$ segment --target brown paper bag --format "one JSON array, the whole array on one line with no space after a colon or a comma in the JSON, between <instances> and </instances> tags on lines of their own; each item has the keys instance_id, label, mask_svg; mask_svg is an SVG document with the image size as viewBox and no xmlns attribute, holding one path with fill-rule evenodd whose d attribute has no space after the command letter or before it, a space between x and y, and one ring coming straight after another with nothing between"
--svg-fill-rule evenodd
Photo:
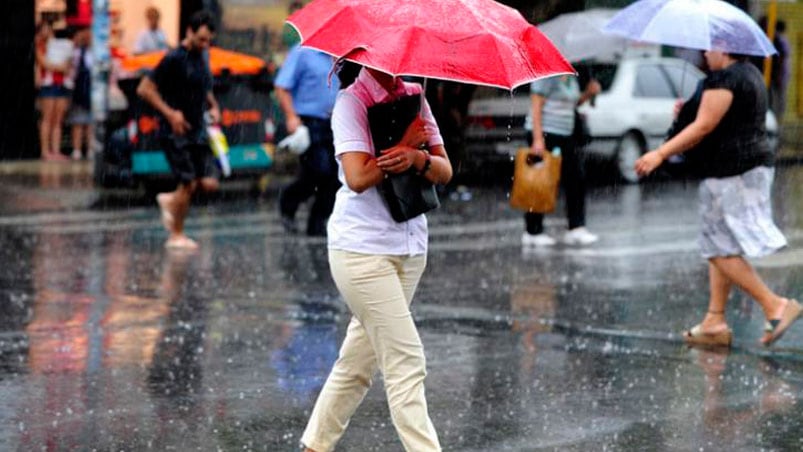
<instances>
[{"instance_id":1,"label":"brown paper bag","mask_svg":"<svg viewBox=\"0 0 803 452\"><path fill-rule=\"evenodd\" d=\"M510 204L513 208L534 213L549 213L554 211L559 187L561 156L554 156L546 150L543 154L543 159L535 163L528 163L528 155L531 148L520 148L516 153L513 184L510 197Z\"/></svg>"}]
</instances>

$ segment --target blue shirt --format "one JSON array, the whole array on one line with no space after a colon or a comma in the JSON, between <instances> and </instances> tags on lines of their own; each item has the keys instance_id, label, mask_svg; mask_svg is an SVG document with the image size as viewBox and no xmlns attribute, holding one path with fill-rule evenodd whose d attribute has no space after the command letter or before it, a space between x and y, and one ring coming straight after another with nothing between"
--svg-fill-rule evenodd
<instances>
[{"instance_id":1,"label":"blue shirt","mask_svg":"<svg viewBox=\"0 0 803 452\"><path fill-rule=\"evenodd\" d=\"M295 45L288 54L275 80L275 85L288 91L293 99L293 107L299 116L310 116L322 119L327 119L331 117L332 112L339 87L339 80L334 74L331 79L331 87L328 77L333 65L332 57L316 50Z\"/></svg>"}]
</instances>

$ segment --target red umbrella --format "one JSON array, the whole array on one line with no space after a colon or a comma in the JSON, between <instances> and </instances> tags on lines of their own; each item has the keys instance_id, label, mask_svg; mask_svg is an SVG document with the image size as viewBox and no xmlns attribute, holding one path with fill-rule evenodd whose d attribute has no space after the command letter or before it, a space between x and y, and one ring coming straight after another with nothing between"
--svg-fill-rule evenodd
<instances>
[{"instance_id":1,"label":"red umbrella","mask_svg":"<svg viewBox=\"0 0 803 452\"><path fill-rule=\"evenodd\" d=\"M514 9L490 0L314 0L286 20L300 33L302 45L394 75L406 75L435 78L510 89L540 78L562 74L575 74L574 70L549 40Z\"/></svg>"}]
</instances>

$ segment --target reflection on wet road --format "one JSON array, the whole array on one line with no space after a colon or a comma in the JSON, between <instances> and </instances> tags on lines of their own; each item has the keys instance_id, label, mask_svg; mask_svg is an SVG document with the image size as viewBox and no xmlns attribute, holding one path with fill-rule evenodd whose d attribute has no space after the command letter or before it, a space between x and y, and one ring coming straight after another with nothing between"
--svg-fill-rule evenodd
<instances>
[{"instance_id":1,"label":"reflection on wet road","mask_svg":"<svg viewBox=\"0 0 803 452\"><path fill-rule=\"evenodd\" d=\"M323 240L286 236L279 225L274 198L218 200L192 210L187 229L202 244L199 253L166 252L155 206L139 202L130 207L89 208L97 196L78 175L65 179L46 173L43 179L7 178L2 181L0 323L0 450L294 450L312 404L336 355L349 318L329 274ZM504 188L474 189L471 201L445 200L443 208L430 216L431 244L429 264L413 306L427 352L429 409L446 450L474 451L527 450L803 450L803 327L797 325L772 351L757 346L763 321L760 310L744 295L736 295L727 312L737 340L733 351L686 349L677 333L700 318L707 299L705 265L696 255L695 184L680 181L651 185L596 188L589 202L589 225L603 237L596 247L523 252L519 243L523 221L508 208ZM778 219L793 244L788 250L755 264L766 280L780 292L803 296L803 238L801 169L789 168L779 173L776 201ZM376 384L355 416L338 450L400 451L380 386ZM565 226L560 216L550 216L546 228L559 233Z\"/></svg>"}]
</instances>

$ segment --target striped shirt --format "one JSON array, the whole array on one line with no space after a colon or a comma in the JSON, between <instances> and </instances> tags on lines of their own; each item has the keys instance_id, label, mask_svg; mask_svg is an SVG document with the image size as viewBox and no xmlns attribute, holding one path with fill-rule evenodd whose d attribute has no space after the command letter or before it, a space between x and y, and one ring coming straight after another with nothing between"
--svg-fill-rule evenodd
<instances>
[{"instance_id":1,"label":"striped shirt","mask_svg":"<svg viewBox=\"0 0 803 452\"><path fill-rule=\"evenodd\" d=\"M581 94L576 77L568 76L558 76L538 80L531 83L530 88L531 94L536 94L545 98L542 113L542 132L565 136L571 136L574 129L575 108ZM526 130L533 130L531 110L527 115L525 126Z\"/></svg>"}]
</instances>

